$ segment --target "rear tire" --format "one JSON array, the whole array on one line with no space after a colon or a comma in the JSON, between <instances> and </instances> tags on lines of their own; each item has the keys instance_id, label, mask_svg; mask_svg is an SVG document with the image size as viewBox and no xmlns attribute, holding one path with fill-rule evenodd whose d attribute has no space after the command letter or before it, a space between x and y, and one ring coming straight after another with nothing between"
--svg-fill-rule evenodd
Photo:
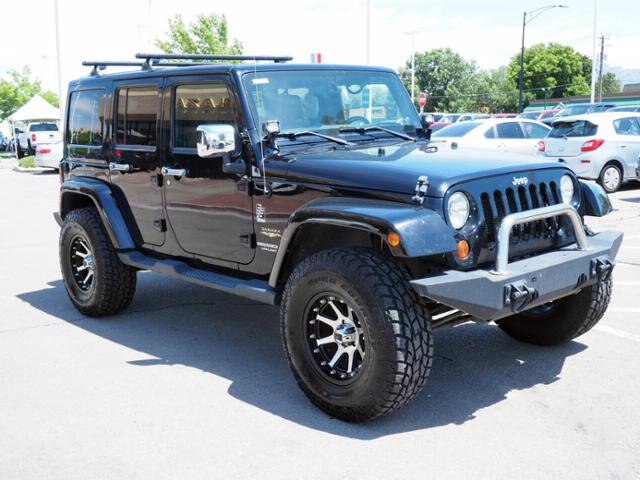
<instances>
[{"instance_id":1,"label":"rear tire","mask_svg":"<svg viewBox=\"0 0 640 480\"><path fill-rule=\"evenodd\" d=\"M122 263L118 257L105 230L96 208L81 208L70 212L66 216L60 233L59 248L61 269L66 290L74 306L84 315L95 317L116 314L128 306L132 300L136 287L136 269Z\"/></svg>"},{"instance_id":2,"label":"rear tire","mask_svg":"<svg viewBox=\"0 0 640 480\"><path fill-rule=\"evenodd\" d=\"M290 275L284 290L281 309L281 325L285 352L298 385L313 403L331 416L350 422L367 421L389 413L409 403L422 389L431 368L433 357L433 342L429 315L415 292L408 283L408 276L401 266L378 253L367 249L336 249L319 252L303 260ZM354 343L343 343L342 328L352 325ZM350 347L353 355L353 371L350 367ZM341 347L346 353L334 360Z\"/></svg>"},{"instance_id":3,"label":"rear tire","mask_svg":"<svg viewBox=\"0 0 640 480\"><path fill-rule=\"evenodd\" d=\"M623 182L623 177L621 169L615 164L612 163L605 166L602 170L598 179L598 183L604 188L607 193L614 193L619 189Z\"/></svg>"},{"instance_id":4,"label":"rear tire","mask_svg":"<svg viewBox=\"0 0 640 480\"><path fill-rule=\"evenodd\" d=\"M497 322L498 326L507 334L520 341L536 345L547 346L565 343L587 332L596 325L606 311L611 297L612 285L611 274L606 279L588 287L573 295L558 300L551 304L503 319Z\"/></svg>"}]
</instances>

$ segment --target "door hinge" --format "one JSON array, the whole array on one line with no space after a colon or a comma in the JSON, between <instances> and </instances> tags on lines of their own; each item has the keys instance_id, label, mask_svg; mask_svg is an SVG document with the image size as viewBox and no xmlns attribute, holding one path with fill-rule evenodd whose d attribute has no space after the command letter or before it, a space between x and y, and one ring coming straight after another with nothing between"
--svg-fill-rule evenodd
<instances>
[{"instance_id":1,"label":"door hinge","mask_svg":"<svg viewBox=\"0 0 640 480\"><path fill-rule=\"evenodd\" d=\"M167 228L166 227L166 220L164 219L160 219L158 220L154 220L153 223L153 228L161 232L166 232Z\"/></svg>"},{"instance_id":2,"label":"door hinge","mask_svg":"<svg viewBox=\"0 0 640 480\"><path fill-rule=\"evenodd\" d=\"M159 174L152 174L150 178L151 182L151 184L157 187L162 187L162 179L163 179L162 175L158 173Z\"/></svg>"},{"instance_id":3,"label":"door hinge","mask_svg":"<svg viewBox=\"0 0 640 480\"><path fill-rule=\"evenodd\" d=\"M429 185L429 181L427 176L420 176L417 181L415 189L415 194L412 198L413 201L421 205L423 204L426 195L428 190Z\"/></svg>"},{"instance_id":4,"label":"door hinge","mask_svg":"<svg viewBox=\"0 0 640 480\"><path fill-rule=\"evenodd\" d=\"M253 180L247 182L247 192L249 196L251 196L255 195L255 184Z\"/></svg>"},{"instance_id":5,"label":"door hinge","mask_svg":"<svg viewBox=\"0 0 640 480\"><path fill-rule=\"evenodd\" d=\"M252 234L241 235L240 238L240 244L249 248L256 248L256 237L255 233L250 233Z\"/></svg>"}]
</instances>

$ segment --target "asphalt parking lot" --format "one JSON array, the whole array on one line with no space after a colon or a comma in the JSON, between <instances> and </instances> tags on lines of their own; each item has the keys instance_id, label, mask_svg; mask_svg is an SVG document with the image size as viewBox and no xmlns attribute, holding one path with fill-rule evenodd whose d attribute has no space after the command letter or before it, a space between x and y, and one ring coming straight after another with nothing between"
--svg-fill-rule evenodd
<instances>
[{"instance_id":1,"label":"asphalt parking lot","mask_svg":"<svg viewBox=\"0 0 640 480\"><path fill-rule=\"evenodd\" d=\"M424 391L410 406L389 417L365 425L350 425L330 418L310 404L296 386L282 353L276 309L150 273L139 273L138 290L130 309L115 318L85 319L71 305L62 286L57 253L58 229L50 213L57 208L58 175L13 172L5 159L0 166L0 479L200 478L419 478L640 478L640 186L630 186L612 197L616 211L607 217L587 222L594 230L623 229L625 238L614 274L614 299L605 317L594 330L567 345L551 348L532 347L512 340L494 326L463 325L437 334L434 368Z\"/></svg>"}]
</instances>

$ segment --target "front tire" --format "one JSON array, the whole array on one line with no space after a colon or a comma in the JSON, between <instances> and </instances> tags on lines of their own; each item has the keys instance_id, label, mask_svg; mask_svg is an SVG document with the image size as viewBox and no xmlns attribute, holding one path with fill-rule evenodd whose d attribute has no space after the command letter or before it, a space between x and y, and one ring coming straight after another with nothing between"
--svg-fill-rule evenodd
<instances>
[{"instance_id":1,"label":"front tire","mask_svg":"<svg viewBox=\"0 0 640 480\"><path fill-rule=\"evenodd\" d=\"M380 254L367 249L336 249L319 252L303 260L290 275L284 290L281 309L281 325L285 352L298 385L313 403L331 416L350 422L359 422L373 419L389 413L405 405L419 393L425 382L432 364L433 346L429 314L408 282L408 275L401 267Z\"/></svg>"},{"instance_id":2,"label":"front tire","mask_svg":"<svg viewBox=\"0 0 640 480\"><path fill-rule=\"evenodd\" d=\"M586 287L576 294L560 299L552 303L497 321L499 327L510 336L522 342L543 346L550 346L568 342L592 329L603 316L608 306L611 297L612 285L611 274L604 280L600 280L596 284Z\"/></svg>"},{"instance_id":3,"label":"front tire","mask_svg":"<svg viewBox=\"0 0 640 480\"><path fill-rule=\"evenodd\" d=\"M60 234L59 247L60 262L65 288L74 306L84 315L95 317L116 314L128 306L132 300L136 287L136 270L120 261L105 230L100 217L95 208L81 208L70 212L65 218Z\"/></svg>"}]
</instances>

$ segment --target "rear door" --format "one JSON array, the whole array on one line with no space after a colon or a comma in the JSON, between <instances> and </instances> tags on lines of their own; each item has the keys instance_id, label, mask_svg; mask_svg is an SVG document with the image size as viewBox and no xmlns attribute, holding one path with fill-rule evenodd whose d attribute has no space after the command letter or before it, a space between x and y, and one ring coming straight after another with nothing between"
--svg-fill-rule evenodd
<instances>
[{"instance_id":1,"label":"rear door","mask_svg":"<svg viewBox=\"0 0 640 480\"><path fill-rule=\"evenodd\" d=\"M161 163L158 147L159 143L159 115L161 103L160 93L163 82L162 77L118 82L115 89L114 144L111 154L111 179L114 190L119 197L119 202L134 229L134 233L140 243L150 247L162 245L165 239L165 226L162 207L162 191L158 179Z\"/></svg>"},{"instance_id":2,"label":"rear door","mask_svg":"<svg viewBox=\"0 0 640 480\"><path fill-rule=\"evenodd\" d=\"M638 159L640 155L640 116L630 116L614 120L613 125L616 133L619 153L625 164L624 166L625 170L624 175L626 177L635 176L635 169L638 164Z\"/></svg>"},{"instance_id":3,"label":"rear door","mask_svg":"<svg viewBox=\"0 0 640 480\"><path fill-rule=\"evenodd\" d=\"M238 132L243 125L242 110L229 76L225 74L213 74L205 76L189 77L185 76L168 79L165 88L165 116L171 119L164 165L170 172L163 177L166 210L169 222L182 249L186 252L204 258L244 264L251 263L255 252L255 242L253 220L253 202L248 190L250 178L243 174L223 172L223 158L200 158L196 152L197 126L207 124L229 124L235 126ZM242 152L241 143L237 135L236 142L236 155Z\"/></svg>"},{"instance_id":4,"label":"rear door","mask_svg":"<svg viewBox=\"0 0 640 480\"><path fill-rule=\"evenodd\" d=\"M539 141L546 137L550 130L549 128L534 122L522 121L521 120L520 125L524 133L527 140L523 144L522 153L529 154L537 154Z\"/></svg>"}]
</instances>

